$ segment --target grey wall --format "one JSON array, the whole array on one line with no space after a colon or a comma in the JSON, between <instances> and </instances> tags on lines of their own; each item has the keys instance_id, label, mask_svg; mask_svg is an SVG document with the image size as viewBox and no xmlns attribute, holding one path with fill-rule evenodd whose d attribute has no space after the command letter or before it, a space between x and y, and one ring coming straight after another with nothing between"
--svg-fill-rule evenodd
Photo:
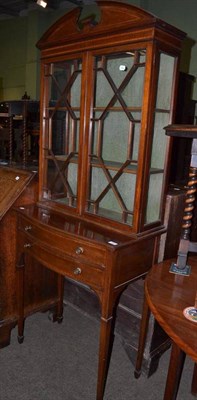
<instances>
[{"instance_id":1,"label":"grey wall","mask_svg":"<svg viewBox=\"0 0 197 400\"><path fill-rule=\"evenodd\" d=\"M39 99L39 52L34 45L43 33L51 24L68 10L66 7L57 11L35 10L30 11L27 16L0 21L0 33L1 37L0 46L0 100L20 99L26 90L32 99ZM128 0L129 3L139 6L156 15L160 18L186 32L189 37L185 40L181 64L181 70L197 77L197 26L196 22L197 10L197 0L158 0ZM197 100L197 83L194 86L193 98Z\"/></svg>"}]
</instances>

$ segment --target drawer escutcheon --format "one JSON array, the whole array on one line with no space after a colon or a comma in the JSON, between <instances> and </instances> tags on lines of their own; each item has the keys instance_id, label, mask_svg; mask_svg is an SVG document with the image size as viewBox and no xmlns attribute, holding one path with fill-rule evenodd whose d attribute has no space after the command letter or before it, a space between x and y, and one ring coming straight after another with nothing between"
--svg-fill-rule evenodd
<instances>
[{"instance_id":1,"label":"drawer escutcheon","mask_svg":"<svg viewBox=\"0 0 197 400\"><path fill-rule=\"evenodd\" d=\"M24 230L25 228L25 231L29 231L32 230L32 226L30 225L26 225L28 226L25 226Z\"/></svg>"},{"instance_id":2,"label":"drawer escutcheon","mask_svg":"<svg viewBox=\"0 0 197 400\"><path fill-rule=\"evenodd\" d=\"M32 246L33 245L29 243L25 243L24 246L24 248L31 248Z\"/></svg>"}]
</instances>

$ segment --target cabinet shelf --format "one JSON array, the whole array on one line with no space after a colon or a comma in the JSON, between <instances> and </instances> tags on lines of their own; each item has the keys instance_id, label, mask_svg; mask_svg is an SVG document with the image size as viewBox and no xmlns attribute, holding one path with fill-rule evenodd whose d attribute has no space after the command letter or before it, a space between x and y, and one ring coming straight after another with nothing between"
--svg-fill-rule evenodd
<instances>
[{"instance_id":1,"label":"cabinet shelf","mask_svg":"<svg viewBox=\"0 0 197 400\"><path fill-rule=\"evenodd\" d=\"M103 160L103 165L98 161L94 160L91 160L90 165L92 167L98 168L102 168L103 166L104 165L108 170L119 171L123 164L124 163L119 162L115 162L106 160ZM137 163L132 161L131 164L124 168L124 172L127 173L136 174L138 166ZM57 161L66 162L68 158L68 155L55 155L55 158ZM150 174L154 174L163 173L165 169L157 168L151 168L150 170ZM72 159L70 159L69 163L74 164L78 164L78 157L74 155ZM54 159L54 157L49 155L45 157L47 158L45 159L52 160Z\"/></svg>"},{"instance_id":2,"label":"cabinet shelf","mask_svg":"<svg viewBox=\"0 0 197 400\"><path fill-rule=\"evenodd\" d=\"M45 108L47 109L46 110L52 111L56 110L57 111L68 111L68 108L65 106L61 106L56 108L55 106L50 106ZM120 112L124 112L123 108L121 107L107 107L108 111ZM126 107L125 106L126 110L134 112L141 112L142 110L142 108L140 107ZM92 108L93 111L102 111L106 110L106 107L101 106L97 106ZM73 111L80 111L80 107L71 107Z\"/></svg>"},{"instance_id":3,"label":"cabinet shelf","mask_svg":"<svg viewBox=\"0 0 197 400\"><path fill-rule=\"evenodd\" d=\"M60 111L68 111L68 108L65 106L60 106L56 107L54 106L50 106L45 108L47 109L45 110L51 111L55 111L53 110ZM72 107L70 108L74 111L80 111L80 107Z\"/></svg>"},{"instance_id":4,"label":"cabinet shelf","mask_svg":"<svg viewBox=\"0 0 197 400\"><path fill-rule=\"evenodd\" d=\"M108 112L120 113L122 112L123 113L126 111L125 110L129 112L134 112L140 113L142 112L142 108L140 107L125 107L125 109L122 108L124 107L110 107L96 106L98 107L93 107L92 110L94 112L102 112L106 110L106 108ZM51 107L46 107L46 111L67 112L68 110L69 109L65 106L57 107L53 106ZM170 109L161 108L157 108L156 107L155 112L160 113L164 113L168 114L170 113ZM72 107L71 105L71 110L76 112L80 112L80 107ZM94 116L93 118L92 116L91 120L95 120ZM18 119L20 118L16 118L14 119ZM47 117L44 118L47 119ZM135 121L138 122L138 120Z\"/></svg>"},{"instance_id":5,"label":"cabinet shelf","mask_svg":"<svg viewBox=\"0 0 197 400\"><path fill-rule=\"evenodd\" d=\"M120 112L124 112L123 108L121 107L107 107L108 112L109 111ZM134 112L141 112L142 110L142 108L140 107L125 107L126 110ZM103 107L96 106L98 107L93 107L93 111L102 111L106 110L106 107L101 106Z\"/></svg>"}]
</instances>

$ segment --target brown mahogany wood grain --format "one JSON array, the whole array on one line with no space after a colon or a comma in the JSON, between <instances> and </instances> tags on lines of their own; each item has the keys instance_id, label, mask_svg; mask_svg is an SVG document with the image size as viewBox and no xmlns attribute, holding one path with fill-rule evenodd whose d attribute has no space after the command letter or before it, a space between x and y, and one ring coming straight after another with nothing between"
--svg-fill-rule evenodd
<instances>
[{"instance_id":1,"label":"brown mahogany wood grain","mask_svg":"<svg viewBox=\"0 0 197 400\"><path fill-rule=\"evenodd\" d=\"M24 289L19 291L19 338L23 337L24 318L23 311L25 283L25 271L28 266L28 258L32 258L57 274L71 278L78 282L89 285L97 294L101 304L101 320L97 396L97 400L102 400L107 373L116 306L121 293L131 281L145 275L155 261L158 248L158 238L165 230L163 223L164 200L171 148L171 138L167 138L166 153L158 173L164 170L161 194L158 198L158 212L155 218L147 218L150 199L150 169L152 174L153 133L157 135L155 127L155 108L158 97L157 88L162 53L169 55L174 63L169 109L164 110L172 121L175 110L175 99L178 81L178 65L182 44L185 34L138 7L114 1L99 1L98 6L102 15L99 24L84 23L83 29L79 29L78 22L81 15L81 8L77 8L59 19L42 37L37 44L41 52L41 100L39 186L39 202L35 207L18 210L18 228L19 236L17 252L19 287ZM115 102L122 109L128 121L126 152L120 156L121 164L114 176L110 170L108 161L112 161L115 171L117 167L116 156L111 159L112 143L119 151L119 139L123 140L122 123L115 138L113 124L106 125L105 119ZM139 64L144 69L143 98L129 104L122 96ZM134 55L134 62L129 74L125 76L119 86L119 68L117 84L108 67L108 60L125 57L125 53ZM100 76L100 59L102 66L106 98L106 105L97 122L97 92L93 89L99 82L95 76ZM143 106L139 122L130 114L126 105ZM123 177L134 160L134 167L131 171L136 174L131 181L131 187L126 195L127 180ZM59 275L58 283L59 313L58 318L61 319L63 283ZM79 98L77 103L72 89L79 72L81 77ZM68 109L60 124L55 128L61 105ZM100 174L99 180L93 178L95 157L102 168L97 168ZM77 161L76 176L70 167L71 160ZM71 107L80 105L80 112L76 114ZM60 79L59 69L63 72L67 79ZM111 206L111 193L116 207ZM112 97L109 97L108 88L112 89ZM50 109L54 102L55 110ZM59 144L56 150L56 138ZM66 160L62 159L62 154L66 156ZM134 138L136 134L136 146Z\"/></svg>"},{"instance_id":2,"label":"brown mahogany wood grain","mask_svg":"<svg viewBox=\"0 0 197 400\"><path fill-rule=\"evenodd\" d=\"M145 281L145 293L143 311L139 343L139 347L136 365L135 376L138 378L141 372L141 367L144 348L147 333L147 329L150 311L152 312L156 320L172 340L172 348L164 396L163 400L176 400L178 390L185 358L186 354L190 356L195 363L192 384L192 392L196 397L197 393L197 371L196 367L197 359L197 324L185 318L183 313L184 309L191 306L194 307L195 303L197 288L197 256L191 256L188 262L192 268L191 276L176 275L169 272L171 263L177 260L167 260L159 264L154 265L148 274Z\"/></svg>"},{"instance_id":3,"label":"brown mahogany wood grain","mask_svg":"<svg viewBox=\"0 0 197 400\"><path fill-rule=\"evenodd\" d=\"M164 112L169 112L169 120L173 122L173 117L175 113L175 100L178 83L178 68L179 58L185 33L171 26L145 11L137 7L122 2L110 1L98 1L98 5L101 15L101 20L97 25L85 24L81 31L76 22L80 15L81 9L77 8L68 13L53 24L44 34L36 45L41 51L41 120L39 182L39 200L49 203L49 207L64 212L80 216L90 222L94 222L103 226L109 226L116 231L136 234L153 229L160 230L163 221L164 197L167 186L167 179L172 138L167 138L165 163L158 170L164 170L164 176L160 212L156 220L147 221L147 194L149 190L149 179L151 164L153 136L155 120L155 107L157 96L157 87L160 64L160 57L162 53L167 54L174 59L174 68L170 110ZM140 119L139 152L137 159L137 179L135 188L134 209L129 211L133 214L132 222L123 223L122 202L121 207L122 219L112 217L112 210L104 215L89 210L89 198L87 194L92 192L92 187L89 171L93 169L91 143L97 142L93 136L92 131L95 96L92 89L96 83L94 79L96 60L100 57L121 54L143 50L146 55L146 66L145 70L142 115ZM48 77L51 76L51 67L72 59L82 59L81 89L79 135L78 164L77 195L76 207L70 207L54 201L54 197L48 194L49 184L47 180L48 157L53 155L48 151L48 138L51 134L51 130L46 122L51 107L50 100L50 90ZM134 202L120 192L115 201L117 205L121 198L129 204ZM125 83L116 89L110 80L115 96L122 94ZM127 107L121 101L121 108L125 115L129 115ZM108 107L114 106L113 96L104 112L109 112ZM105 162L111 159L105 148ZM131 150L132 137L128 145L128 155ZM103 118L98 121L103 126ZM101 167L100 176L104 173ZM121 162L123 166L124 156ZM105 175L109 172L105 169ZM163 111L161 106L159 112ZM117 106L120 107L119 100Z\"/></svg>"},{"instance_id":4,"label":"brown mahogany wood grain","mask_svg":"<svg viewBox=\"0 0 197 400\"><path fill-rule=\"evenodd\" d=\"M34 204L17 209L18 217L18 235L17 258L18 284L18 305L19 309L18 332L19 343L23 341L24 321L24 294L27 290L26 279L26 272L32 259L48 269L58 274L58 312L57 319L61 322L63 309L62 305L63 299L63 277L65 276L86 284L96 292L100 301L101 309L100 340L97 395L97 400L102 400L103 396L110 356L116 306L120 295L130 282L138 276L143 276L150 268L153 262L157 245L157 235L147 235L139 238L123 235L108 228L104 229L93 224L88 224L88 229L85 229L86 223L71 216L63 214L62 217L56 212Z\"/></svg>"},{"instance_id":5,"label":"brown mahogany wood grain","mask_svg":"<svg viewBox=\"0 0 197 400\"><path fill-rule=\"evenodd\" d=\"M18 309L16 288L17 284L16 277L16 253L17 231L17 219L15 211L15 207L22 205L24 206L36 201L38 196L38 179L37 175L29 170L15 166L11 167L0 167L1 188L0 211L0 303L0 348L10 344L10 336L12 328L16 325L18 318ZM33 264L29 262L29 267L26 276L25 307L24 314L28 315L40 309L49 308L52 304L56 304L57 298L57 287L55 274L42 268L37 262ZM15 177L20 178L18 183L15 184ZM11 190L7 189L11 186Z\"/></svg>"},{"instance_id":6,"label":"brown mahogany wood grain","mask_svg":"<svg viewBox=\"0 0 197 400\"><path fill-rule=\"evenodd\" d=\"M192 267L192 272L190 276L182 276L169 273L169 267L172 260L167 260L153 267L147 277L145 285L145 293L148 304L156 319L162 327L175 343L197 363L197 324L186 319L183 314L183 310L187 307L194 306L195 302L197 287L197 257L194 256L189 258L189 263Z\"/></svg>"}]
</instances>

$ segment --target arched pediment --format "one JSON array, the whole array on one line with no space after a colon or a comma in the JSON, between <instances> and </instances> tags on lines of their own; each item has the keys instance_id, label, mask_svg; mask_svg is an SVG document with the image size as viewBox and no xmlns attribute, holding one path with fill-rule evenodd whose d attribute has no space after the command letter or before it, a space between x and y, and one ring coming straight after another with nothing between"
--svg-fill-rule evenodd
<instances>
[{"instance_id":1,"label":"arched pediment","mask_svg":"<svg viewBox=\"0 0 197 400\"><path fill-rule=\"evenodd\" d=\"M57 21L49 28L38 42L37 45L39 49L44 49L56 46L55 44L62 45L76 41L83 41L90 37L106 35L116 31L120 32L122 31L136 29L136 27L146 27L156 23L157 19L156 17L140 8L126 3L113 1L98 1L96 6L98 10L100 22L94 21L94 12L92 7L89 8L89 15L88 12L88 5L86 9L87 15L82 22L82 30L79 26L79 22L81 10L80 8L76 8L66 14Z\"/></svg>"}]
</instances>

